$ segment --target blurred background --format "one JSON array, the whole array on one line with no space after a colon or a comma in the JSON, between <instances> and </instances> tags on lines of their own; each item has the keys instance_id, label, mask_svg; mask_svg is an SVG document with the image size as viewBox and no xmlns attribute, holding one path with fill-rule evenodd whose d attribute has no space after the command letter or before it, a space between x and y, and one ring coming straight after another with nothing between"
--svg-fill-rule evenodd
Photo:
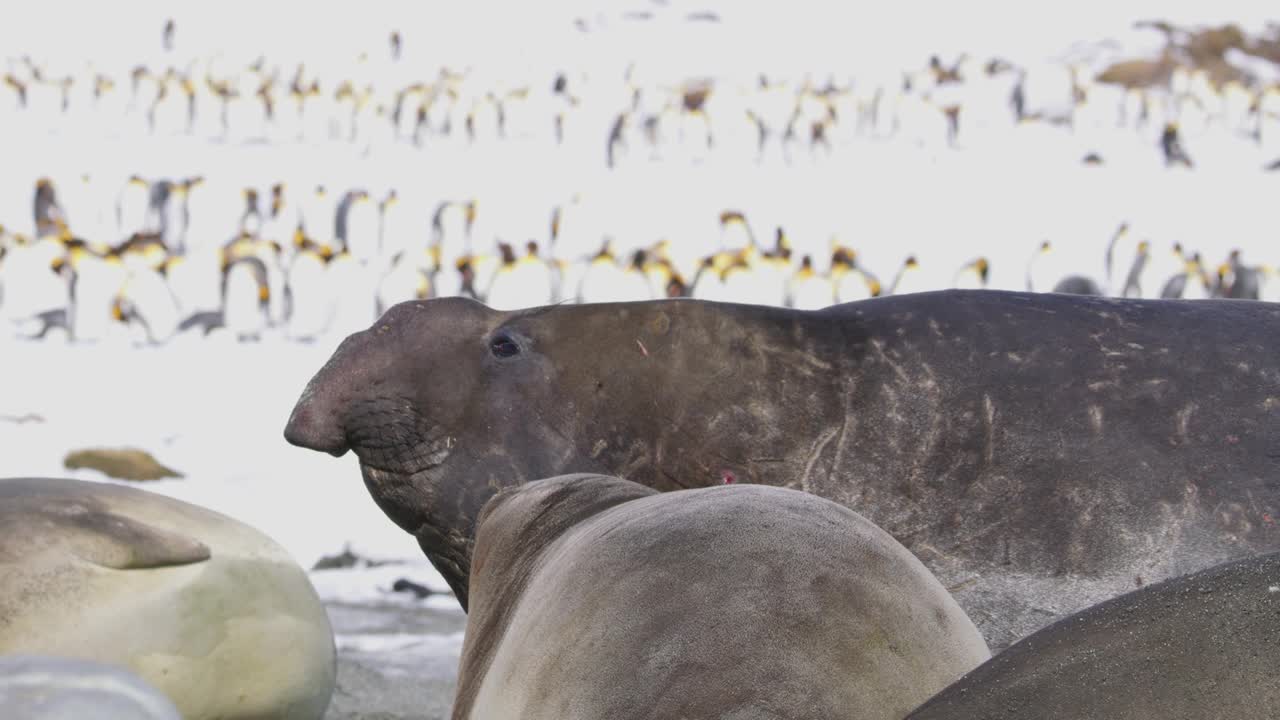
<instances>
[{"instance_id":1,"label":"blurred background","mask_svg":"<svg viewBox=\"0 0 1280 720\"><path fill-rule=\"evenodd\" d=\"M814 309L878 295L958 287L1150 297L1279 297L1276 198L1280 196L1280 27L1258 2L1115 2L1101 8L1019 2L893 3L867 9L809 0L755 5L708 0L497 2L165 2L30 2L0 26L0 465L5 475L61 475L134 483L227 513L272 534L308 569L333 619L342 664L331 716L445 717L465 618L412 539L389 523L366 495L353 457L337 460L287 446L280 435L295 398L340 340L400 300L467 294L500 308L683 296Z\"/></svg>"}]
</instances>

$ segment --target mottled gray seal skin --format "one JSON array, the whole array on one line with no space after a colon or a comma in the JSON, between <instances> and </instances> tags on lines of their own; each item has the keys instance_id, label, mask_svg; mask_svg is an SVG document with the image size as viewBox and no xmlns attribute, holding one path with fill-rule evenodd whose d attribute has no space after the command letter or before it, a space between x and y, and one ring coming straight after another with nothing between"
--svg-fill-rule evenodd
<instances>
[{"instance_id":1,"label":"mottled gray seal skin","mask_svg":"<svg viewBox=\"0 0 1280 720\"><path fill-rule=\"evenodd\" d=\"M520 717L524 720L711 718L821 720L895 720L991 656L977 629L922 563L886 533L844 506L803 492L757 485L734 485L666 493L621 479L595 475L571 475L530 483L498 493L481 512L470 581L470 608L453 714L455 720Z\"/></svg>"},{"instance_id":2,"label":"mottled gray seal skin","mask_svg":"<svg viewBox=\"0 0 1280 720\"><path fill-rule=\"evenodd\" d=\"M340 455L353 448L372 496L394 521L413 535L465 604L467 566L476 513L503 486L577 471L617 475L663 491L735 481L796 487L854 508L912 550L953 592L996 649L1055 619L1147 583L1280 546L1280 366L1280 305L1239 301L1149 301L989 291L948 291L873 299L814 312L684 300L555 307L503 313L461 298L407 303L392 308L370 329L349 337L307 386L284 434L295 444Z\"/></svg>"},{"instance_id":3,"label":"mottled gray seal skin","mask_svg":"<svg viewBox=\"0 0 1280 720\"><path fill-rule=\"evenodd\" d=\"M1090 719L1121 718L1125 720L1201 720L1207 718L1267 720L1277 717L1280 699L1280 555L1272 554L1232 562L1135 591L1068 617L1020 641L942 692L909 716L910 720Z\"/></svg>"}]
</instances>

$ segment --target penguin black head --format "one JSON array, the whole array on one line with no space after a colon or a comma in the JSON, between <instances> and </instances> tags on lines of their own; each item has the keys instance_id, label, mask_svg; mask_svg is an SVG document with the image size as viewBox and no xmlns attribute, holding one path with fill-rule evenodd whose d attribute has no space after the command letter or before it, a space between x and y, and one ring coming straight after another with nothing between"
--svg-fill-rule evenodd
<instances>
[{"instance_id":1,"label":"penguin black head","mask_svg":"<svg viewBox=\"0 0 1280 720\"><path fill-rule=\"evenodd\" d=\"M804 271L812 271L812 258L808 255L804 255L801 260L801 269Z\"/></svg>"},{"instance_id":2,"label":"penguin black head","mask_svg":"<svg viewBox=\"0 0 1280 720\"><path fill-rule=\"evenodd\" d=\"M687 296L687 286L678 275L673 274L669 280L666 287L666 296L669 298L678 298Z\"/></svg>"},{"instance_id":3,"label":"penguin black head","mask_svg":"<svg viewBox=\"0 0 1280 720\"><path fill-rule=\"evenodd\" d=\"M539 247L537 242L533 240L528 240L525 247L527 256L536 258L539 253Z\"/></svg>"},{"instance_id":4,"label":"penguin black head","mask_svg":"<svg viewBox=\"0 0 1280 720\"><path fill-rule=\"evenodd\" d=\"M633 254L631 262L631 267L637 270L643 270L648 260L648 253L643 249L638 249Z\"/></svg>"},{"instance_id":5,"label":"penguin black head","mask_svg":"<svg viewBox=\"0 0 1280 720\"><path fill-rule=\"evenodd\" d=\"M505 265L510 265L515 263L516 259L513 248L507 243L499 243L499 250L502 262Z\"/></svg>"}]
</instances>

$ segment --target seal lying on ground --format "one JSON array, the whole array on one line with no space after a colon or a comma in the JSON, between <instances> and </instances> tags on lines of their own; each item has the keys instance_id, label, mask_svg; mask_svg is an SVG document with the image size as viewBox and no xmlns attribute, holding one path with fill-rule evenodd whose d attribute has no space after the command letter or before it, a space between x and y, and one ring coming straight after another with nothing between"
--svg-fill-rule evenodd
<instances>
[{"instance_id":1,"label":"seal lying on ground","mask_svg":"<svg viewBox=\"0 0 1280 720\"><path fill-rule=\"evenodd\" d=\"M258 531L223 515L161 495L111 484L47 478L0 479L0 655L21 654L74 658L127 667L169 697L187 720L272 718L314 720L324 716L335 682L335 652L328 617L305 573L282 548Z\"/></svg>"},{"instance_id":2,"label":"seal lying on ground","mask_svg":"<svg viewBox=\"0 0 1280 720\"><path fill-rule=\"evenodd\" d=\"M1221 718L1264 720L1276 717L1280 699L1280 591L1280 553L1237 561L1150 586L1085 610L1030 635L955 683L909 716L910 720L957 720L1115 718L1146 720Z\"/></svg>"},{"instance_id":3,"label":"seal lying on ground","mask_svg":"<svg viewBox=\"0 0 1280 720\"><path fill-rule=\"evenodd\" d=\"M1280 305L1241 301L1146 301L985 291L948 291L873 299L812 312L685 300L556 307L502 313L462 298L412 302L392 307L374 327L347 338L303 392L284 433L291 443L340 455L353 448L373 497L392 520L414 536L466 606L465 584L476 515L489 496L506 485L577 471L618 475L662 491L739 481L803 489L857 510L908 547L948 586L994 647L1002 647L1058 617L1150 582L1280 546Z\"/></svg>"},{"instance_id":4,"label":"seal lying on ground","mask_svg":"<svg viewBox=\"0 0 1280 720\"><path fill-rule=\"evenodd\" d=\"M809 494L773 487L742 484L664 494L619 478L573 474L528 484L499 493L481 510L470 584L470 606L453 717L558 720L565 718L760 718L897 720L922 701L991 656L975 626L921 562L887 534L847 508Z\"/></svg>"}]
</instances>

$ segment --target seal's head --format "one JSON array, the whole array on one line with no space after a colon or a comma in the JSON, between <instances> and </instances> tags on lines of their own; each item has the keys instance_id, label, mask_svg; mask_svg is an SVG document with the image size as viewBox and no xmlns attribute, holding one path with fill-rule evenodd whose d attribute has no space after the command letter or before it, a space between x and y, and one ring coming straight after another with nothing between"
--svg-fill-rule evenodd
<instances>
[{"instance_id":1,"label":"seal's head","mask_svg":"<svg viewBox=\"0 0 1280 720\"><path fill-rule=\"evenodd\" d=\"M778 313L770 309L680 301L562 306L500 312L468 299L450 298L403 303L392 308L369 329L347 338L303 392L284 433L289 443L339 456L351 449L358 456L365 483L377 503L396 524L414 535L465 605L467 576L477 517L485 502L501 488L569 473L609 473L660 490L725 483L725 470L742 482L774 482L763 473L787 468L786 463L751 461L771 454L785 429L814 414L807 400L783 402L763 395L791 387L788 374L813 371L802 362L807 342L791 324L761 323L758 318ZM740 366L778 380L767 384L726 382ZM803 418L785 417L778 407L794 408Z\"/></svg>"},{"instance_id":2,"label":"seal's head","mask_svg":"<svg viewBox=\"0 0 1280 720\"><path fill-rule=\"evenodd\" d=\"M362 476L376 502L395 523L414 535L465 605L467 571L475 518L485 501L501 487L548 475L573 451L551 415L555 404L542 397L554 392L555 365L520 321L536 311L501 313L469 299L450 298L397 304L371 327L347 338L304 390L285 428L285 438L294 445L342 456L350 449L359 458Z\"/></svg>"}]
</instances>

